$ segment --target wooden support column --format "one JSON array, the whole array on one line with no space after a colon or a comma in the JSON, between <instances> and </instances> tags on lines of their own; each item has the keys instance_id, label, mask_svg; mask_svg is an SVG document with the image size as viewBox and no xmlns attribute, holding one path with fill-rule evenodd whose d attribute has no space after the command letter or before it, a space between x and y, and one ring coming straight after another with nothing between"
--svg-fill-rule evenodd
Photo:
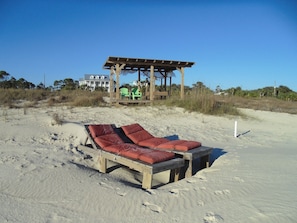
<instances>
[{"instance_id":1,"label":"wooden support column","mask_svg":"<svg viewBox=\"0 0 297 223\"><path fill-rule=\"evenodd\" d=\"M154 99L154 92L155 84L154 71L154 67L152 64L150 67L150 101L153 101Z\"/></svg>"},{"instance_id":2,"label":"wooden support column","mask_svg":"<svg viewBox=\"0 0 297 223\"><path fill-rule=\"evenodd\" d=\"M137 82L138 90L141 91L141 87L140 89L141 83L141 77L140 68L138 68L138 81Z\"/></svg>"},{"instance_id":3,"label":"wooden support column","mask_svg":"<svg viewBox=\"0 0 297 223\"><path fill-rule=\"evenodd\" d=\"M169 96L171 96L172 92L172 78L171 75L169 81L170 81L169 85L170 83L169 90Z\"/></svg>"},{"instance_id":4,"label":"wooden support column","mask_svg":"<svg viewBox=\"0 0 297 223\"><path fill-rule=\"evenodd\" d=\"M165 70L164 83L164 90L167 91L167 73Z\"/></svg>"},{"instance_id":5,"label":"wooden support column","mask_svg":"<svg viewBox=\"0 0 297 223\"><path fill-rule=\"evenodd\" d=\"M114 98L114 75L115 73L113 65L110 69L110 104L111 104Z\"/></svg>"},{"instance_id":6,"label":"wooden support column","mask_svg":"<svg viewBox=\"0 0 297 223\"><path fill-rule=\"evenodd\" d=\"M179 70L181 74L181 87L180 91L182 91L180 93L181 99L184 99L184 67L179 68L178 66L177 69L178 70Z\"/></svg>"},{"instance_id":7,"label":"wooden support column","mask_svg":"<svg viewBox=\"0 0 297 223\"><path fill-rule=\"evenodd\" d=\"M119 88L120 76L121 71L124 67L126 64L121 64L123 65L117 64L116 65L116 98L117 104L120 98L120 92Z\"/></svg>"},{"instance_id":8,"label":"wooden support column","mask_svg":"<svg viewBox=\"0 0 297 223\"><path fill-rule=\"evenodd\" d=\"M159 69L159 73L162 75L161 80L161 91L166 91L166 78L167 74L166 70L163 74ZM163 77L165 79L164 81L164 85L163 82Z\"/></svg>"},{"instance_id":9,"label":"wooden support column","mask_svg":"<svg viewBox=\"0 0 297 223\"><path fill-rule=\"evenodd\" d=\"M140 82L141 81L141 77L140 68L138 68L138 81Z\"/></svg>"}]
</instances>

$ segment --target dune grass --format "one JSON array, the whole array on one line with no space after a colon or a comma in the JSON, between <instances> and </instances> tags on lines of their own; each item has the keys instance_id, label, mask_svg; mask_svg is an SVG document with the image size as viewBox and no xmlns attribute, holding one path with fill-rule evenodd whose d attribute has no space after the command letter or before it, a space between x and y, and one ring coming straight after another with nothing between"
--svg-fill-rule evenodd
<instances>
[{"instance_id":1,"label":"dune grass","mask_svg":"<svg viewBox=\"0 0 297 223\"><path fill-rule=\"evenodd\" d=\"M0 89L0 106L3 106L11 108L35 107L41 104L45 104L48 106L69 105L70 106L78 106L82 107L87 106L100 106L104 105L103 97L107 94L102 92L92 92L79 90L67 91L68 90L62 91L58 91L52 92L47 90L37 89L32 90L14 89Z\"/></svg>"},{"instance_id":2,"label":"dune grass","mask_svg":"<svg viewBox=\"0 0 297 223\"><path fill-rule=\"evenodd\" d=\"M170 107L174 106L184 108L186 111L195 112L212 115L241 115L241 114L238 108L250 108L250 109L290 113L291 114L297 114L297 102L291 101L286 101L271 97L253 98L234 96L217 96L209 92L190 92L186 94L183 100L181 100L178 92L175 92L172 96L165 100L155 100L152 106L164 105ZM64 105L75 107L84 107L109 106L109 104L102 99L109 96L109 93L98 91L92 92L80 90L71 90L57 91L53 92L39 89L33 90L11 89L0 89L0 106L11 108L23 108L25 113L27 108L31 107L46 106L50 107Z\"/></svg>"},{"instance_id":3,"label":"dune grass","mask_svg":"<svg viewBox=\"0 0 297 223\"><path fill-rule=\"evenodd\" d=\"M174 107L174 106L183 108L188 111L193 112L197 112L205 114L216 115L222 115L226 114L235 115L239 115L240 112L234 107L232 105L216 100L213 96L209 95L202 95L204 96L194 97L187 97L183 100L182 100L178 97L172 97L169 99L163 102L164 101L159 101L154 104L164 104L168 106Z\"/></svg>"}]
</instances>

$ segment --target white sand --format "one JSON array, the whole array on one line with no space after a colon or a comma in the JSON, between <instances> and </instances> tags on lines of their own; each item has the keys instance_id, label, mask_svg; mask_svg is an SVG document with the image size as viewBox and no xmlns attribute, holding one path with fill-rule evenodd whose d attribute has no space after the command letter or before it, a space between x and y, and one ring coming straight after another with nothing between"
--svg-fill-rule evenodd
<instances>
[{"instance_id":1,"label":"white sand","mask_svg":"<svg viewBox=\"0 0 297 223\"><path fill-rule=\"evenodd\" d=\"M248 110L242 110L252 118L244 119L236 117L216 117L193 113L188 113L178 108L172 109L149 107L93 108L76 108L60 107L56 108L0 109L0 222L142 222L202 222L206 223L227 222L297 222L297 126L297 115ZM140 175L127 169L119 168L108 174L102 174L92 169L97 166L92 159L84 159L84 155L77 150L77 145L83 142L86 136L83 130L83 123L112 123L118 126L135 123L139 123L156 136L177 136L181 138L201 141L203 145L214 147L211 167L196 172L194 176L175 183L162 185L147 191L141 189ZM164 183L166 172L154 176L154 185ZM55 112L65 122L61 125L53 125L53 116ZM234 138L234 120L238 120L238 134L246 133Z\"/></svg>"}]
</instances>

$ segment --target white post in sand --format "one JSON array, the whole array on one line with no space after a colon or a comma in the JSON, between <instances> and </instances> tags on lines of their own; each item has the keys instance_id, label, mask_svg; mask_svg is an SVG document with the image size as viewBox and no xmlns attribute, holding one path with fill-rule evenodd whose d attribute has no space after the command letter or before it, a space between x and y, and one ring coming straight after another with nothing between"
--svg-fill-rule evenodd
<instances>
[{"instance_id":1,"label":"white post in sand","mask_svg":"<svg viewBox=\"0 0 297 223\"><path fill-rule=\"evenodd\" d=\"M234 136L236 139L237 135L237 121L235 121L234 130Z\"/></svg>"}]
</instances>

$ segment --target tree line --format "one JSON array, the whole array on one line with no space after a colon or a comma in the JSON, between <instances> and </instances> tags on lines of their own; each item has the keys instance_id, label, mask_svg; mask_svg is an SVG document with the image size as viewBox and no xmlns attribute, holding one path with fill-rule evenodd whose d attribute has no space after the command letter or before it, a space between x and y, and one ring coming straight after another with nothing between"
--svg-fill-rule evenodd
<instances>
[{"instance_id":1,"label":"tree line","mask_svg":"<svg viewBox=\"0 0 297 223\"><path fill-rule=\"evenodd\" d=\"M18 79L18 80L5 71L0 71L0 88L13 89L38 89L55 90L59 90L63 89L68 90L72 90L77 89L79 85L78 82L70 78L67 78L63 80L58 80L54 81L54 86L45 87L44 83L41 82L37 85L33 84L33 83L28 81L23 78Z\"/></svg>"},{"instance_id":2,"label":"tree line","mask_svg":"<svg viewBox=\"0 0 297 223\"><path fill-rule=\"evenodd\" d=\"M184 87L186 94L196 94L208 93L222 95L227 95L243 97L249 97L253 98L260 97L275 97L280 99L285 100L297 101L297 93L285 86L281 85L277 87L267 87L261 88L254 90L244 90L240 87L235 87L223 90L218 85L214 91L204 85L202 82L197 82L191 86L193 87L186 86ZM36 85L28 81L23 78L18 79L18 80L5 71L0 71L0 88L4 88L23 89L35 89L58 90L72 90L79 89L79 82L74 80L71 78L66 78L63 80L55 80L52 86L46 87L42 82ZM172 84L171 89L172 92L178 92L180 88L180 85ZM156 89L162 90L163 86L156 86ZM84 85L80 89L87 89ZM105 89L98 88L99 91L103 91Z\"/></svg>"}]
</instances>

